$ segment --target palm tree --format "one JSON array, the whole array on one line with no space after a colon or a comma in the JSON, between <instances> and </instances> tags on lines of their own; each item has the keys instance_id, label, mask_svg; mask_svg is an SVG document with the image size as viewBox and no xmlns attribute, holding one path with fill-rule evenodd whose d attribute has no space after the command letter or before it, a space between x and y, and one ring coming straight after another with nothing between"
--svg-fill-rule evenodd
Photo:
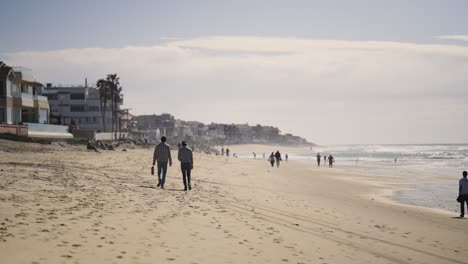
<instances>
[{"instance_id":1,"label":"palm tree","mask_svg":"<svg viewBox=\"0 0 468 264\"><path fill-rule=\"evenodd\" d=\"M120 103L121 98L122 86L121 88L119 80L120 78L116 75L118 74L108 74L106 80L109 86L110 92L110 96L112 112L112 129L115 134L115 138L117 139L117 133L119 128L118 125L118 113L117 108L119 101Z\"/></svg>"},{"instance_id":2,"label":"palm tree","mask_svg":"<svg viewBox=\"0 0 468 264\"><path fill-rule=\"evenodd\" d=\"M106 118L107 102L109 98L110 100L110 89L108 81L103 79L99 79L96 84L96 88L97 87L99 91L100 103L101 116L103 125L103 132L107 131L106 130Z\"/></svg>"}]
</instances>

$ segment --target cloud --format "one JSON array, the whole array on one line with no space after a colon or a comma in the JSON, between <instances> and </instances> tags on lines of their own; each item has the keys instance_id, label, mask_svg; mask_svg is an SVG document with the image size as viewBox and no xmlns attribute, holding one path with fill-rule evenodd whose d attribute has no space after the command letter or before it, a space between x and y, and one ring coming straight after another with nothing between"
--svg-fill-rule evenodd
<instances>
[{"instance_id":1,"label":"cloud","mask_svg":"<svg viewBox=\"0 0 468 264\"><path fill-rule=\"evenodd\" d=\"M459 45L444 45L391 42L305 39L297 38L236 36L213 36L187 39L165 39L161 44L150 46L131 46L120 48L95 48L42 51L30 51L0 54L8 64L25 66L32 69L39 82L82 83L87 76L90 84L108 73L119 73L124 87L125 103L135 114L170 112L183 119L208 121L264 123L279 126L285 131L300 134L314 141L334 143L343 142L348 143L371 142L381 143L448 142L467 142L467 124L457 124L468 112L467 102L468 94L468 47ZM444 133L430 133L440 129L441 119L444 123Z\"/></svg>"},{"instance_id":2,"label":"cloud","mask_svg":"<svg viewBox=\"0 0 468 264\"><path fill-rule=\"evenodd\" d=\"M468 41L468 35L441 35L439 36L436 37L440 39L451 40Z\"/></svg>"}]
</instances>

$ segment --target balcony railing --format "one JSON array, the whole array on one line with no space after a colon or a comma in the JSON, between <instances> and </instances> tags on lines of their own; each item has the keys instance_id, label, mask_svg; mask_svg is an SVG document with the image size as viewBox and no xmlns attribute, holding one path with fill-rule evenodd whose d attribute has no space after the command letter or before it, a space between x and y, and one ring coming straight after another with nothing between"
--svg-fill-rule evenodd
<instances>
[{"instance_id":1,"label":"balcony railing","mask_svg":"<svg viewBox=\"0 0 468 264\"><path fill-rule=\"evenodd\" d=\"M21 93L21 97L25 99L29 99L33 100L34 98L35 97L31 94L27 93Z\"/></svg>"},{"instance_id":2,"label":"balcony railing","mask_svg":"<svg viewBox=\"0 0 468 264\"><path fill-rule=\"evenodd\" d=\"M24 67L14 66L13 69L16 72L20 72L22 75L22 79L28 81L34 81L33 77L32 70Z\"/></svg>"},{"instance_id":3,"label":"balcony railing","mask_svg":"<svg viewBox=\"0 0 468 264\"><path fill-rule=\"evenodd\" d=\"M35 99L39 101L41 101L48 102L48 98L46 96L36 95L35 94L34 99Z\"/></svg>"}]
</instances>

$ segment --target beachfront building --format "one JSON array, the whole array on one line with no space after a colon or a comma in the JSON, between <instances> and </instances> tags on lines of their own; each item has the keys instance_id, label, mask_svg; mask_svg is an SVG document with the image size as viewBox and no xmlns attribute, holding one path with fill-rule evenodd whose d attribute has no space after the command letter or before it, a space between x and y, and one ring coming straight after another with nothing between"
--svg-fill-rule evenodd
<instances>
[{"instance_id":1,"label":"beachfront building","mask_svg":"<svg viewBox=\"0 0 468 264\"><path fill-rule=\"evenodd\" d=\"M73 120L79 129L91 130L99 132L112 132L112 115L111 102L108 100L105 111L101 111L101 102L98 88L85 86L62 85L54 86L49 83L41 91L42 95L46 96L49 101L51 113L51 119L58 124L69 125ZM117 124L118 129L121 125L121 107L123 103L123 97L117 104L117 111L118 115ZM103 114L105 118L102 118Z\"/></svg>"},{"instance_id":2,"label":"beachfront building","mask_svg":"<svg viewBox=\"0 0 468 264\"><path fill-rule=\"evenodd\" d=\"M23 67L11 67L0 61L0 124L11 124L34 123L38 123L45 124L49 122L49 106L47 97L42 96L38 93L43 85L35 80L31 70Z\"/></svg>"},{"instance_id":3,"label":"beachfront building","mask_svg":"<svg viewBox=\"0 0 468 264\"><path fill-rule=\"evenodd\" d=\"M177 133L176 122L175 117L169 114L164 113L160 115L144 115L134 116L132 120L132 132L133 136L138 135L138 138L147 140L149 142L159 142L160 136L167 136L172 140L177 137Z\"/></svg>"},{"instance_id":4,"label":"beachfront building","mask_svg":"<svg viewBox=\"0 0 468 264\"><path fill-rule=\"evenodd\" d=\"M209 127L201 122L195 121L188 121L186 122L185 122L192 132L193 136L198 137L205 137L207 134L208 128Z\"/></svg>"},{"instance_id":5,"label":"beachfront building","mask_svg":"<svg viewBox=\"0 0 468 264\"><path fill-rule=\"evenodd\" d=\"M207 136L213 139L224 139L225 137L224 133L224 129L223 125L215 123L212 123L208 125L207 132Z\"/></svg>"}]
</instances>

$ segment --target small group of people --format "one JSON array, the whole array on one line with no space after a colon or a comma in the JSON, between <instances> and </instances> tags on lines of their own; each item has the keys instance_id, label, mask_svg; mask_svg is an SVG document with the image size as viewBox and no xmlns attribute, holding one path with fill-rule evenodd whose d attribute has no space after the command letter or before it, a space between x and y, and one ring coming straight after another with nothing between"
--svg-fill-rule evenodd
<instances>
[{"instance_id":1,"label":"small group of people","mask_svg":"<svg viewBox=\"0 0 468 264\"><path fill-rule=\"evenodd\" d=\"M331 153L328 157L325 154L323 157L323 163L326 164L328 159L329 166L330 168L334 166L333 165L335 161L335 160ZM317 161L318 166L319 168L321 163L322 157L319 152L316 156L317 160Z\"/></svg>"},{"instance_id":2,"label":"small group of people","mask_svg":"<svg viewBox=\"0 0 468 264\"><path fill-rule=\"evenodd\" d=\"M154 167L157 162L157 172L158 180L157 187L164 189L166 179L167 169L168 165L172 167L172 161L171 150L170 146L166 142L166 137L162 136L161 141L155 148L153 156L153 163L152 172L154 172ZM193 170L193 153L191 149L187 147L187 143L184 141L182 141L181 146L178 151L178 159L181 165L181 169L184 187L184 191L191 190L191 170Z\"/></svg>"},{"instance_id":3,"label":"small group of people","mask_svg":"<svg viewBox=\"0 0 468 264\"><path fill-rule=\"evenodd\" d=\"M268 159L268 160L273 168L274 167L275 162L278 168L280 165L280 161L282 161L281 152L280 154L279 149L276 153L272 152Z\"/></svg>"},{"instance_id":4,"label":"small group of people","mask_svg":"<svg viewBox=\"0 0 468 264\"><path fill-rule=\"evenodd\" d=\"M221 155L224 156L226 154L227 157L229 157L230 153L229 147L228 149L227 147L225 151L224 147L222 147L221 150Z\"/></svg>"}]
</instances>

